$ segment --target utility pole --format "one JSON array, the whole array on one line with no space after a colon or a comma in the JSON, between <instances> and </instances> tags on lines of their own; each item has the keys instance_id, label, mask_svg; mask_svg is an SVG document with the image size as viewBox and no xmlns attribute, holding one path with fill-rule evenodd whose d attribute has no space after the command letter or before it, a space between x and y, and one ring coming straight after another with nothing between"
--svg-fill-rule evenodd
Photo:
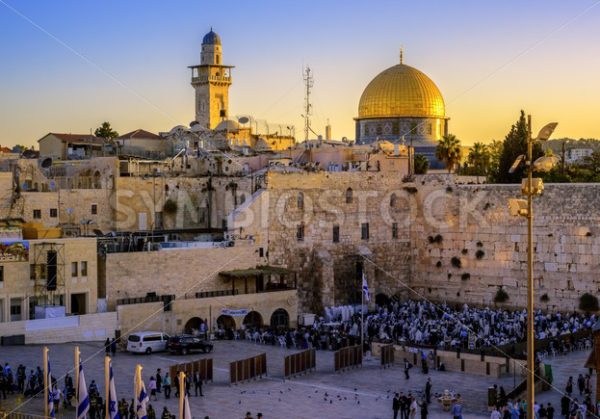
<instances>
[{"instance_id":1,"label":"utility pole","mask_svg":"<svg viewBox=\"0 0 600 419\"><path fill-rule=\"evenodd\" d=\"M310 97L311 89L314 84L314 80L311 71L310 67L307 66L305 72L304 70L303 79L305 83L305 89L304 118L305 125L304 127L305 141L308 141L309 137L309 132L311 131L310 124L310 116L312 112L312 106L310 102Z\"/></svg>"}]
</instances>

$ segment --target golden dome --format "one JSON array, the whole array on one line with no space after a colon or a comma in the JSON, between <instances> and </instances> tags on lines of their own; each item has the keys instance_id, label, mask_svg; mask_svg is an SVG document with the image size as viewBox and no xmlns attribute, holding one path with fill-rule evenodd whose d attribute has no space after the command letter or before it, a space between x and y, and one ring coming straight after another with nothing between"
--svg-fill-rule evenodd
<instances>
[{"instance_id":1,"label":"golden dome","mask_svg":"<svg viewBox=\"0 0 600 419\"><path fill-rule=\"evenodd\" d=\"M420 117L445 118L445 106L443 98L438 88L432 80L419 70L401 63L385 70L375 77L364 90L359 103L359 114L358 119L371 118L406 117Z\"/></svg>"}]
</instances>

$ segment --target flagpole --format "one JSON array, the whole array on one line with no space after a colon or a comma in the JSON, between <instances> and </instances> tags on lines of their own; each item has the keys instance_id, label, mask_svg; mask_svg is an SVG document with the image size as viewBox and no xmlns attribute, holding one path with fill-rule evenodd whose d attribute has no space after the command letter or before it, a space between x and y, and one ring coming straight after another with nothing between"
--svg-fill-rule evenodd
<instances>
[{"instance_id":1,"label":"flagpole","mask_svg":"<svg viewBox=\"0 0 600 419\"><path fill-rule=\"evenodd\" d=\"M111 359L109 356L105 356L105 400L106 398L105 406L105 410L106 414L105 417L106 419L110 419L109 405L110 393L109 386L110 382L110 378L109 374Z\"/></svg>"},{"instance_id":2,"label":"flagpole","mask_svg":"<svg viewBox=\"0 0 600 419\"><path fill-rule=\"evenodd\" d=\"M44 406L45 417L48 417L48 399L49 401L48 392L48 351L49 351L47 347L44 347L43 350L44 375Z\"/></svg>"},{"instance_id":3,"label":"flagpole","mask_svg":"<svg viewBox=\"0 0 600 419\"><path fill-rule=\"evenodd\" d=\"M139 363L136 366L136 372L134 382L134 399L138 404L139 402L139 396L138 392L141 387L141 373L142 367Z\"/></svg>"},{"instance_id":4,"label":"flagpole","mask_svg":"<svg viewBox=\"0 0 600 419\"><path fill-rule=\"evenodd\" d=\"M363 341L364 337L364 297L365 291L363 286L362 283L363 282L365 277L363 271L363 281L361 281L361 360L364 355L363 352L364 345Z\"/></svg>"},{"instance_id":5,"label":"flagpole","mask_svg":"<svg viewBox=\"0 0 600 419\"><path fill-rule=\"evenodd\" d=\"M184 400L186 392L185 383L185 374L182 370L179 374L179 418L184 418Z\"/></svg>"},{"instance_id":6,"label":"flagpole","mask_svg":"<svg viewBox=\"0 0 600 419\"><path fill-rule=\"evenodd\" d=\"M74 366L75 389L74 387L75 394L76 406L79 406L79 375L80 355L80 351L79 346L75 346L74 353Z\"/></svg>"}]
</instances>

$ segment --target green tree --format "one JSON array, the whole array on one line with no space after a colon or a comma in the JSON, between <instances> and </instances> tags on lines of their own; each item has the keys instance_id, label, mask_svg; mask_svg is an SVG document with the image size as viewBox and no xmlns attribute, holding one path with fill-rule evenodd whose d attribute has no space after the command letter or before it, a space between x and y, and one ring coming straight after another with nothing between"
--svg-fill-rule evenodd
<instances>
[{"instance_id":1,"label":"green tree","mask_svg":"<svg viewBox=\"0 0 600 419\"><path fill-rule=\"evenodd\" d=\"M438 143L436 150L436 158L444 163L449 173L452 171L459 162L461 157L461 152L460 141L454 134L449 134L443 137Z\"/></svg>"},{"instance_id":2,"label":"green tree","mask_svg":"<svg viewBox=\"0 0 600 419\"><path fill-rule=\"evenodd\" d=\"M490 160L488 172L488 178L495 180L498 176L500 160L503 150L503 142L498 140L494 140L487 146L490 156Z\"/></svg>"},{"instance_id":3,"label":"green tree","mask_svg":"<svg viewBox=\"0 0 600 419\"><path fill-rule=\"evenodd\" d=\"M524 175L524 166L522 165L513 174L508 173L511 167L518 156L527 154L528 129L524 111L521 111L519 120L512 126L503 143L503 147L498 166L498 170L494 180L499 183L520 183ZM540 144L537 143L533 147L533 161L544 154Z\"/></svg>"},{"instance_id":4,"label":"green tree","mask_svg":"<svg viewBox=\"0 0 600 419\"><path fill-rule=\"evenodd\" d=\"M101 126L96 129L94 133L95 136L109 140L111 140L119 136L118 132L112 129L110 123L105 121L101 125Z\"/></svg>"},{"instance_id":5,"label":"green tree","mask_svg":"<svg viewBox=\"0 0 600 419\"><path fill-rule=\"evenodd\" d=\"M488 147L484 144L480 142L475 142L471 148L470 148L467 160L472 175L481 176L485 176L488 174L491 158L491 156Z\"/></svg>"},{"instance_id":6,"label":"green tree","mask_svg":"<svg viewBox=\"0 0 600 419\"><path fill-rule=\"evenodd\" d=\"M429 162L427 158L423 155L421 154L415 154L414 157L414 173L417 174L426 174L429 168Z\"/></svg>"}]
</instances>

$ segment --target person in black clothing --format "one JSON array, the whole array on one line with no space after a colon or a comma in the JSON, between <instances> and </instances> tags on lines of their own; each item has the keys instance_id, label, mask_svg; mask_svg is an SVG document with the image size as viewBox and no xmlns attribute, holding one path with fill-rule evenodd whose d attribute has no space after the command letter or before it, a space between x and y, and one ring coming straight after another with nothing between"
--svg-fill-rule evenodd
<instances>
[{"instance_id":1,"label":"person in black clothing","mask_svg":"<svg viewBox=\"0 0 600 419\"><path fill-rule=\"evenodd\" d=\"M404 358L404 369L405 379L407 380L410 378L409 373L410 368L412 368L412 364L406 359L408 358Z\"/></svg>"},{"instance_id":2,"label":"person in black clothing","mask_svg":"<svg viewBox=\"0 0 600 419\"><path fill-rule=\"evenodd\" d=\"M421 419L427 419L428 415L428 404L429 402L424 400L423 402L419 404L420 410Z\"/></svg>"},{"instance_id":3,"label":"person in black clothing","mask_svg":"<svg viewBox=\"0 0 600 419\"><path fill-rule=\"evenodd\" d=\"M400 403L399 394L397 393L395 393L392 403L393 415L393 419L397 419L399 410L400 410Z\"/></svg>"},{"instance_id":4,"label":"person in black clothing","mask_svg":"<svg viewBox=\"0 0 600 419\"><path fill-rule=\"evenodd\" d=\"M201 379L199 371L196 371L193 375L194 384L195 390L195 395L197 398L200 394L200 396L203 397L202 386L202 379Z\"/></svg>"},{"instance_id":5,"label":"person in black clothing","mask_svg":"<svg viewBox=\"0 0 600 419\"><path fill-rule=\"evenodd\" d=\"M430 378L428 378L428 379L425 386L425 397L426 395L425 403L427 404L431 403L431 399L430 401L431 395L432 384Z\"/></svg>"},{"instance_id":6,"label":"person in black clothing","mask_svg":"<svg viewBox=\"0 0 600 419\"><path fill-rule=\"evenodd\" d=\"M107 337L106 341L104 343L105 351L105 355L108 356L110 355L111 345L111 343L110 338Z\"/></svg>"},{"instance_id":7,"label":"person in black clothing","mask_svg":"<svg viewBox=\"0 0 600 419\"><path fill-rule=\"evenodd\" d=\"M113 339L110 343L110 350L112 357L114 357L116 356L117 348L117 341L114 337Z\"/></svg>"},{"instance_id":8,"label":"person in black clothing","mask_svg":"<svg viewBox=\"0 0 600 419\"><path fill-rule=\"evenodd\" d=\"M561 399L561 416L566 417L569 413L570 400L568 396L567 395L563 395L563 396Z\"/></svg>"},{"instance_id":9,"label":"person in black clothing","mask_svg":"<svg viewBox=\"0 0 600 419\"><path fill-rule=\"evenodd\" d=\"M156 378L157 392L160 393L161 393L162 383L163 381L160 368L158 368L156 374Z\"/></svg>"},{"instance_id":10,"label":"person in black clothing","mask_svg":"<svg viewBox=\"0 0 600 419\"><path fill-rule=\"evenodd\" d=\"M579 374L577 381L577 384L580 396L584 394L583 393L585 389L585 380L582 374Z\"/></svg>"},{"instance_id":11,"label":"person in black clothing","mask_svg":"<svg viewBox=\"0 0 600 419\"><path fill-rule=\"evenodd\" d=\"M400 406L401 418L404 419L408 419L409 417L410 399L402 393L400 393Z\"/></svg>"},{"instance_id":12,"label":"person in black clothing","mask_svg":"<svg viewBox=\"0 0 600 419\"><path fill-rule=\"evenodd\" d=\"M550 402L549 402L546 409L546 415L547 419L553 419L554 413L554 407L552 406Z\"/></svg>"}]
</instances>

